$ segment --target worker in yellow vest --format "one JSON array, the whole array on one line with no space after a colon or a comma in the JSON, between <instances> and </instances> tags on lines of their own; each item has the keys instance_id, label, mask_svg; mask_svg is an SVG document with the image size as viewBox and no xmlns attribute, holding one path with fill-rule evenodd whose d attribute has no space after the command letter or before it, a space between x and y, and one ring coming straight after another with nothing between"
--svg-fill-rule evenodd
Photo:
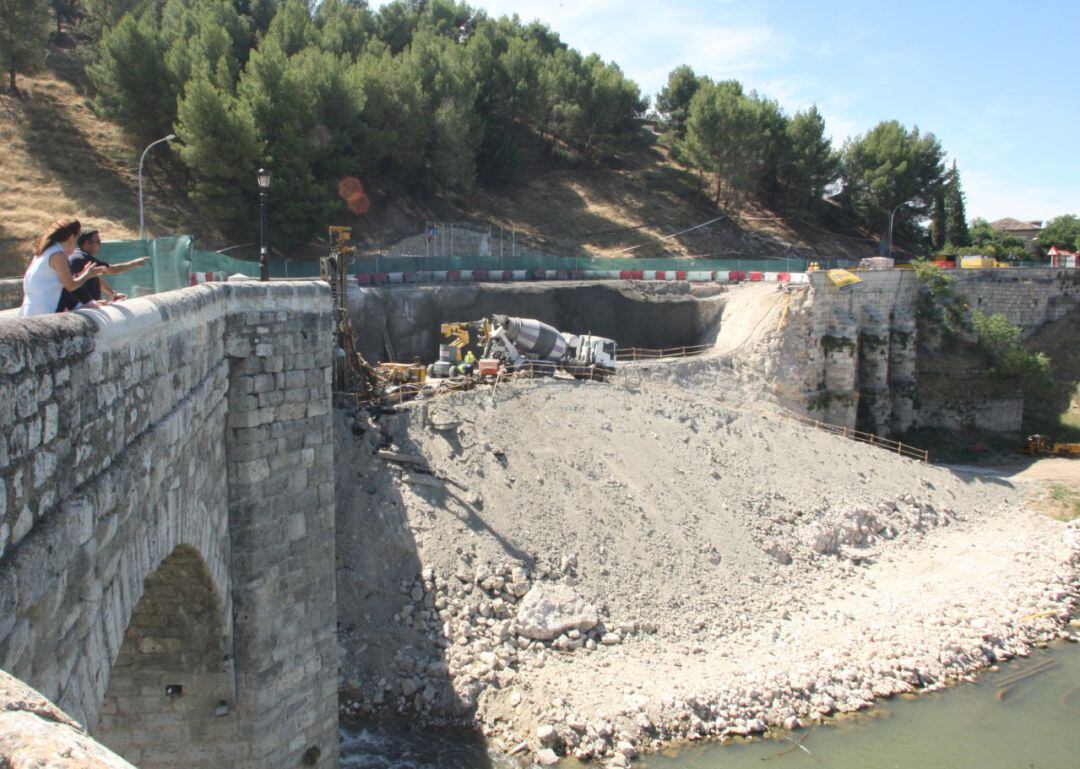
<instances>
[{"instance_id":1,"label":"worker in yellow vest","mask_svg":"<svg viewBox=\"0 0 1080 769\"><path fill-rule=\"evenodd\" d=\"M474 369L477 360L472 351L470 350L466 352L466 353L462 361L458 366L459 373L464 376L470 376Z\"/></svg>"}]
</instances>

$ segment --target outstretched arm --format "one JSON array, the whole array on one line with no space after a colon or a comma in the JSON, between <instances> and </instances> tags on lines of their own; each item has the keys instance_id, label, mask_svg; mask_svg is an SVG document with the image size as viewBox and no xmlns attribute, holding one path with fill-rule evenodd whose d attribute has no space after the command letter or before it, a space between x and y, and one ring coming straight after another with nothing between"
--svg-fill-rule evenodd
<instances>
[{"instance_id":1,"label":"outstretched arm","mask_svg":"<svg viewBox=\"0 0 1080 769\"><path fill-rule=\"evenodd\" d=\"M111 264L107 270L107 274L112 275L117 275L122 274L133 268L143 265L149 261L149 257L144 256L130 261L117 264Z\"/></svg>"}]
</instances>

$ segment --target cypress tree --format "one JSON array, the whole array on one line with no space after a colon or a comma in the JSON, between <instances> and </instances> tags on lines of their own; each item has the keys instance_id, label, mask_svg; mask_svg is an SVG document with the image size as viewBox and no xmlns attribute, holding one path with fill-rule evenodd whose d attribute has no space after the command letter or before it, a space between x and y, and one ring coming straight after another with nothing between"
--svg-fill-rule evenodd
<instances>
[{"instance_id":1,"label":"cypress tree","mask_svg":"<svg viewBox=\"0 0 1080 769\"><path fill-rule=\"evenodd\" d=\"M930 238L932 249L936 252L944 250L946 243L945 190L941 188L935 194L933 206L931 213L930 232Z\"/></svg>"},{"instance_id":2,"label":"cypress tree","mask_svg":"<svg viewBox=\"0 0 1080 769\"><path fill-rule=\"evenodd\" d=\"M947 244L956 247L962 247L970 244L970 235L966 218L964 195L962 190L959 172L955 160L946 176L944 195L945 240Z\"/></svg>"}]
</instances>

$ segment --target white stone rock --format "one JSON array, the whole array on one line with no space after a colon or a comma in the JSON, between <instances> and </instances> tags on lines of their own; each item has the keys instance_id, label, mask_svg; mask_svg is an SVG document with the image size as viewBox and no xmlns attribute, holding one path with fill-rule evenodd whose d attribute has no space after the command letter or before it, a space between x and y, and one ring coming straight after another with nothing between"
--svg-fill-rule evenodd
<instances>
[{"instance_id":1,"label":"white stone rock","mask_svg":"<svg viewBox=\"0 0 1080 769\"><path fill-rule=\"evenodd\" d=\"M587 631L598 625L599 618L596 608L589 604L571 588L565 585L537 583L528 592L518 606L517 621L520 635L536 640L551 640L572 629Z\"/></svg>"}]
</instances>

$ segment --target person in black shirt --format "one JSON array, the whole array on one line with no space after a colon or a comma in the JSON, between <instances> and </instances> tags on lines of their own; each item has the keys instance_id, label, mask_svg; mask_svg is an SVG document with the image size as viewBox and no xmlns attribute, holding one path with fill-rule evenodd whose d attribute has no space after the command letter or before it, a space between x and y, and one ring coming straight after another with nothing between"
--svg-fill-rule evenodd
<instances>
[{"instance_id":1,"label":"person in black shirt","mask_svg":"<svg viewBox=\"0 0 1080 769\"><path fill-rule=\"evenodd\" d=\"M148 261L148 257L142 257L119 264L113 265L96 258L101 246L99 230L87 230L80 235L77 242L78 247L69 257L70 268L81 270L88 264L94 264L106 267L106 275L121 274ZM88 280L73 292L63 290L57 307L58 312L73 310L82 307L95 307L102 301L103 292L110 302L125 299L125 295L114 291L102 277Z\"/></svg>"}]
</instances>

